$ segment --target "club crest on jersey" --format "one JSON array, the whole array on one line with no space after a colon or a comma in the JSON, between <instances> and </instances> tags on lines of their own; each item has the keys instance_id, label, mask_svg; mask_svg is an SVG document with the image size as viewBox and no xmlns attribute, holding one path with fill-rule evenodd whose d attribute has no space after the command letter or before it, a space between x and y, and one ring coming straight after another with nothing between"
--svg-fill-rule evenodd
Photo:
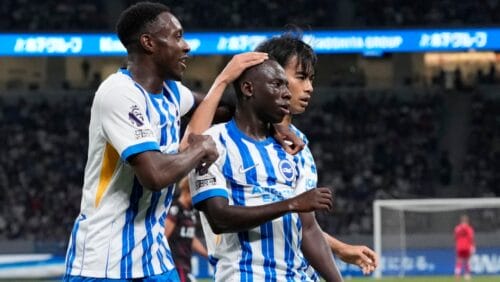
<instances>
[{"instance_id":1,"label":"club crest on jersey","mask_svg":"<svg viewBox=\"0 0 500 282\"><path fill-rule=\"evenodd\" d=\"M133 125L137 127L142 127L144 124L144 118L142 113L137 105L132 105L131 108L130 112L128 113L128 117L130 121L132 124Z\"/></svg>"},{"instance_id":2,"label":"club crest on jersey","mask_svg":"<svg viewBox=\"0 0 500 282\"><path fill-rule=\"evenodd\" d=\"M290 181L291 181L294 179L295 173L294 169L290 161L289 161L285 159L283 160L281 160L279 164L279 170L285 179L285 180Z\"/></svg>"}]
</instances>

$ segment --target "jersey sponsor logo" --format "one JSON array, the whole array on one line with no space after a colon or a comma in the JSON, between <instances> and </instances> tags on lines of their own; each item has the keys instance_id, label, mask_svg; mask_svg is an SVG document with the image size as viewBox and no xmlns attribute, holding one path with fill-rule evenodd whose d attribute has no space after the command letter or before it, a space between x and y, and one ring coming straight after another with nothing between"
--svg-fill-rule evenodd
<instances>
[{"instance_id":1,"label":"jersey sponsor logo","mask_svg":"<svg viewBox=\"0 0 500 282\"><path fill-rule=\"evenodd\" d=\"M216 184L216 180L215 176L214 176L209 173L208 173L204 175L200 177L200 175L196 180L195 185L197 190L203 187L205 187L212 186Z\"/></svg>"},{"instance_id":2,"label":"jersey sponsor logo","mask_svg":"<svg viewBox=\"0 0 500 282\"><path fill-rule=\"evenodd\" d=\"M295 172L293 167L290 161L289 161L285 159L283 160L281 160L279 164L279 170L284 177L287 181L292 181L295 175Z\"/></svg>"},{"instance_id":3,"label":"jersey sponsor logo","mask_svg":"<svg viewBox=\"0 0 500 282\"><path fill-rule=\"evenodd\" d=\"M137 129L134 134L136 139L146 138L151 137L153 137L153 133L152 130L148 129Z\"/></svg>"},{"instance_id":4,"label":"jersey sponsor logo","mask_svg":"<svg viewBox=\"0 0 500 282\"><path fill-rule=\"evenodd\" d=\"M240 174L244 174L254 168L258 166L259 164L258 162L257 164L250 166L246 168L243 167L243 165L240 165L238 169L238 171Z\"/></svg>"},{"instance_id":5,"label":"jersey sponsor logo","mask_svg":"<svg viewBox=\"0 0 500 282\"><path fill-rule=\"evenodd\" d=\"M144 117L139 108L137 105L132 105L128 114L128 117L130 121L132 124L133 125L137 127L142 127L144 124Z\"/></svg>"}]
</instances>

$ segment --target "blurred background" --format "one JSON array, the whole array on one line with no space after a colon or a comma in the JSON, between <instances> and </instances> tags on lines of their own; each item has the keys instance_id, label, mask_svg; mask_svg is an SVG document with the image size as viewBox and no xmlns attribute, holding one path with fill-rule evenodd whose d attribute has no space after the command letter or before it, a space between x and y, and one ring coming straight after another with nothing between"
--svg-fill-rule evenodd
<instances>
[{"instance_id":1,"label":"blurred background","mask_svg":"<svg viewBox=\"0 0 500 282\"><path fill-rule=\"evenodd\" d=\"M319 171L319 186L334 187L336 199L334 212L316 214L323 229L349 243L373 246L373 202L377 199L484 198L500 197L500 75L497 70L499 62L500 0L429 1L389 0L287 1L277 0L231 1L186 1L159 1L170 6L183 25L187 35L193 35L192 44L204 44L203 34L210 33L219 50L197 53L195 45L183 82L195 91L206 92L217 74L235 52L251 50L262 37L249 37L245 34L277 34L287 30L287 24L293 24L314 35L304 39L318 51L314 98L307 112L293 121L308 137ZM79 211L84 168L86 160L89 111L93 95L99 83L124 63L124 53L110 41L111 53L80 54L45 38L62 34L113 35L115 22L120 12L135 1L121 0L83 0L49 1L3 0L0 4L0 52L0 254L9 255L42 254L55 261L64 255L72 224ZM472 270L482 274L500 274L500 209L492 207L482 209L479 203L473 210L414 215L385 215L382 219L382 234L397 235L386 248L396 250L397 269L404 268L411 274L452 274L453 268L440 267L441 259L433 267L417 267L420 253L412 253L413 249L447 249L453 259L453 228L461 213L469 213L477 234L478 253ZM344 274L360 275L356 268L341 264ZM388 256L383 258L382 271L390 269ZM412 39L415 47L405 47ZM436 256L425 257L427 264ZM387 37L376 37L377 32Z\"/></svg>"}]
</instances>

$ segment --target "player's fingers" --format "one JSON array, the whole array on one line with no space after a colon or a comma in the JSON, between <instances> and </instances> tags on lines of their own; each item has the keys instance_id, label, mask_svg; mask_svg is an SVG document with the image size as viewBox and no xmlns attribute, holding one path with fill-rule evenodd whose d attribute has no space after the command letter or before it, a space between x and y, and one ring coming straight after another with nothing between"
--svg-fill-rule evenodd
<instances>
[{"instance_id":1,"label":"player's fingers","mask_svg":"<svg viewBox=\"0 0 500 282\"><path fill-rule=\"evenodd\" d=\"M379 262L378 261L378 257L376 253L368 247L364 246L363 252L371 262L371 264L375 267L377 267Z\"/></svg>"}]
</instances>

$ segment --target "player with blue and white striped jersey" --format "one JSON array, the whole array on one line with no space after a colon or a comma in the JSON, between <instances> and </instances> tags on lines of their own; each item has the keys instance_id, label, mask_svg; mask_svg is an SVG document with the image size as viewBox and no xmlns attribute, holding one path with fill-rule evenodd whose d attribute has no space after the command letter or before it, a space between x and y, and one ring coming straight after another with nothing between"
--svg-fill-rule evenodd
<instances>
[{"instance_id":1,"label":"player with blue and white striped jersey","mask_svg":"<svg viewBox=\"0 0 500 282\"><path fill-rule=\"evenodd\" d=\"M111 279L142 281L178 281L167 240L164 234L164 225L168 208L171 202L175 182L202 163L211 164L218 156L213 140L209 136L191 135L191 147L179 153L180 117L192 107L194 102L192 93L178 81L182 76L189 47L182 37L182 26L165 5L150 3L139 3L122 12L117 26L118 36L128 52L127 68L109 76L100 86L95 95L91 110L88 158L85 172L80 213L72 230L66 258L66 271L64 281L95 281Z\"/></svg>"},{"instance_id":2,"label":"player with blue and white striped jersey","mask_svg":"<svg viewBox=\"0 0 500 282\"><path fill-rule=\"evenodd\" d=\"M292 124L292 119L293 115L298 115L305 112L309 104L313 91L313 81L315 73L314 69L317 59L316 55L311 47L303 41L298 33L285 33L283 35L269 39L263 42L256 47L256 51L265 52L277 60L277 61L284 69L289 82L288 87L292 95L290 105L290 114L287 114L279 126L284 127L289 127L299 136L304 140L305 147L297 156L303 160L302 162L306 169L311 171L311 178L306 180L306 185L300 185L303 187L315 187L317 180L317 174L313 156L309 148L306 136ZM378 257L375 252L366 246L358 245L352 245L342 242L324 231L324 236L332 251L341 259L345 262L358 265L364 274L368 274L374 271L378 264Z\"/></svg>"},{"instance_id":3,"label":"player with blue and white striped jersey","mask_svg":"<svg viewBox=\"0 0 500 282\"><path fill-rule=\"evenodd\" d=\"M214 126L206 132L216 143L220 158L204 174L194 170L190 175L190 185L194 206L202 211L202 222L211 261L215 266L215 281L312 281L315 277L310 277L306 271L308 267L306 259L329 281L333 281L335 276L333 261L314 217L304 217L302 213L320 209L328 209L332 208L331 191L327 188L317 188L304 192L297 186L306 173L298 158L285 152L282 146L273 139L271 129L272 123L279 122L288 112L290 94L287 88L287 80L283 70L275 61L269 60L255 67L247 69L235 83L238 100L234 121Z\"/></svg>"}]
</instances>

